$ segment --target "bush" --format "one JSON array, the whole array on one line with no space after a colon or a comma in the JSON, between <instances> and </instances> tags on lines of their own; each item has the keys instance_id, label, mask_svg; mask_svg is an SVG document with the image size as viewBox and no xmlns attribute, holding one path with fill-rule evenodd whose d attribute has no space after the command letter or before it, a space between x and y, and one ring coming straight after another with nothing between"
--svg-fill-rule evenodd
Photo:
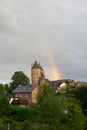
<instances>
[{"instance_id":1,"label":"bush","mask_svg":"<svg viewBox=\"0 0 87 130\"><path fill-rule=\"evenodd\" d=\"M7 116L11 115L10 114L10 106L9 102L7 98L3 96L0 96L0 117Z\"/></svg>"}]
</instances>

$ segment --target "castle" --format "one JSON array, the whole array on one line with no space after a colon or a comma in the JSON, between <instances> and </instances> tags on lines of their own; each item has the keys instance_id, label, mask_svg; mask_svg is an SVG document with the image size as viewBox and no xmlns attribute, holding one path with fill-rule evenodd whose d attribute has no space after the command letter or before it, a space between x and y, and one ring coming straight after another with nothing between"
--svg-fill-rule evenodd
<instances>
[{"instance_id":1,"label":"castle","mask_svg":"<svg viewBox=\"0 0 87 130\"><path fill-rule=\"evenodd\" d=\"M60 91L60 92L65 93L66 93L66 88L69 87L69 89L73 89L74 87L87 86L87 83L85 82L75 82L74 80L66 79L51 81L48 79L46 79L45 72L41 66L39 62L35 61L31 68L31 82L33 83L25 86L18 86L12 93L12 94L14 98L14 99L11 104L14 105L22 106L23 107L27 106L31 106L35 104L37 104L37 103L38 87L44 85L42 84L46 84L50 86L54 93L56 93Z\"/></svg>"}]
</instances>

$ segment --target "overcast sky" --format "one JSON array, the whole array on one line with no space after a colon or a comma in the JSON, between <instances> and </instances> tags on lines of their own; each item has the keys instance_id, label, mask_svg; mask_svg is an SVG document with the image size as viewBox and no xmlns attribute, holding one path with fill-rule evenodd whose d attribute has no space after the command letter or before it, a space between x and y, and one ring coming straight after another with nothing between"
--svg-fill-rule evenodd
<instances>
[{"instance_id":1,"label":"overcast sky","mask_svg":"<svg viewBox=\"0 0 87 130\"><path fill-rule=\"evenodd\" d=\"M49 78L53 80L55 80L52 70L53 69L51 63L49 56L49 54L50 54L54 57L56 65L61 73L62 77L62 78L66 78L73 79L77 81L87 81L87 0L0 0L0 82L6 82L10 80L15 71L19 71L22 70L30 79L30 71L32 63L36 60L38 60L41 64L46 73L47 78ZM48 49L50 53L48 54Z\"/></svg>"}]
</instances>

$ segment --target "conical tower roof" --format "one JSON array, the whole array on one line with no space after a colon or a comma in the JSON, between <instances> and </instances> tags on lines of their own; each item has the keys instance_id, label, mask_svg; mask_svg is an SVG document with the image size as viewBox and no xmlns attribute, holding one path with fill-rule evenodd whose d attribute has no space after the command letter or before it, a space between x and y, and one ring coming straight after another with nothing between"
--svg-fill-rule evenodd
<instances>
[{"instance_id":1,"label":"conical tower roof","mask_svg":"<svg viewBox=\"0 0 87 130\"><path fill-rule=\"evenodd\" d=\"M39 69L43 70L43 69L40 64L41 63L39 63L36 61L35 61L32 67L32 69Z\"/></svg>"}]
</instances>

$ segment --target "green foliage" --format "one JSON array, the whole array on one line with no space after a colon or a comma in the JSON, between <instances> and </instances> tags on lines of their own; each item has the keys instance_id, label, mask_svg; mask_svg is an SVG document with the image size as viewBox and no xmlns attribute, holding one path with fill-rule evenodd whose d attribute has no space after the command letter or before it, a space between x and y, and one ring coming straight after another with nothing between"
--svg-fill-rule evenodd
<instances>
[{"instance_id":1,"label":"green foliage","mask_svg":"<svg viewBox=\"0 0 87 130\"><path fill-rule=\"evenodd\" d=\"M87 130L87 117L85 117L85 130Z\"/></svg>"},{"instance_id":2,"label":"green foliage","mask_svg":"<svg viewBox=\"0 0 87 130\"><path fill-rule=\"evenodd\" d=\"M21 128L21 130L48 130L48 124L44 123L32 123L28 121L30 120L26 120L22 123Z\"/></svg>"},{"instance_id":3,"label":"green foliage","mask_svg":"<svg viewBox=\"0 0 87 130\"><path fill-rule=\"evenodd\" d=\"M23 121L27 119L29 114L28 111L29 113L29 109L28 108L16 107L18 106L14 107L11 107L11 114L14 120L19 121Z\"/></svg>"},{"instance_id":4,"label":"green foliage","mask_svg":"<svg viewBox=\"0 0 87 130\"><path fill-rule=\"evenodd\" d=\"M85 86L81 87L75 90L77 91L74 92L76 99L77 97L78 101L79 99L82 105L82 109L85 115L87 115L87 87L83 87Z\"/></svg>"},{"instance_id":5,"label":"green foliage","mask_svg":"<svg viewBox=\"0 0 87 130\"><path fill-rule=\"evenodd\" d=\"M3 84L0 84L0 95L6 95L7 93Z\"/></svg>"},{"instance_id":6,"label":"green foliage","mask_svg":"<svg viewBox=\"0 0 87 130\"><path fill-rule=\"evenodd\" d=\"M21 71L16 71L12 77L11 80L12 78L12 82L10 84L9 92L11 92L17 87L20 85L23 86L21 85L26 85L30 84L29 78Z\"/></svg>"},{"instance_id":7,"label":"green foliage","mask_svg":"<svg viewBox=\"0 0 87 130\"><path fill-rule=\"evenodd\" d=\"M2 121L0 121L0 130L6 130L6 129Z\"/></svg>"},{"instance_id":8,"label":"green foliage","mask_svg":"<svg viewBox=\"0 0 87 130\"><path fill-rule=\"evenodd\" d=\"M82 112L81 107L76 104L78 103L74 104L73 102L69 102L68 105L67 109L68 107L68 113L66 114L67 116L67 120L68 118L67 122L68 121L70 129L73 130L79 130L77 129L82 130L84 129L85 119L85 117Z\"/></svg>"},{"instance_id":9,"label":"green foliage","mask_svg":"<svg viewBox=\"0 0 87 130\"><path fill-rule=\"evenodd\" d=\"M66 108L65 113L61 116L61 120L60 120L63 125L61 125L67 127L67 130L71 130L69 129L74 130L79 130L77 129L82 130L84 130L85 122L85 117L82 111L80 102L76 99L74 98L73 93L70 92L70 95L69 92L67 97L67 94L63 95L61 95L66 98L66 105L65 103ZM61 97L61 96L60 94L58 98ZM65 100L62 101L65 102Z\"/></svg>"},{"instance_id":10,"label":"green foliage","mask_svg":"<svg viewBox=\"0 0 87 130\"><path fill-rule=\"evenodd\" d=\"M7 121L4 117L3 119L5 124L6 124L9 122L11 127L13 128L17 128L17 130L85 130L87 129L87 125L86 124L87 120L82 112L81 105L79 101L73 96L72 97L73 93L69 92L69 90L67 94L56 94L55 96L51 90L50 86L46 85L44 85L39 88L38 101L38 105L29 108L15 107L16 106L9 108L8 101L6 97L0 97L0 116L3 117L9 115L10 119L7 118ZM3 129L4 127L2 122L2 124L2 130L5 130ZM9 112L8 109L12 112L11 113L7 113Z\"/></svg>"},{"instance_id":11,"label":"green foliage","mask_svg":"<svg viewBox=\"0 0 87 130\"><path fill-rule=\"evenodd\" d=\"M20 130L20 126L21 126L19 122L12 119L12 117L8 118L4 118L3 121L4 126L8 127L9 124L9 129L12 130ZM7 128L5 129L7 130Z\"/></svg>"},{"instance_id":12,"label":"green foliage","mask_svg":"<svg viewBox=\"0 0 87 130\"><path fill-rule=\"evenodd\" d=\"M31 123L30 128L30 130L48 130L49 126L48 128L48 124L44 123Z\"/></svg>"},{"instance_id":13,"label":"green foliage","mask_svg":"<svg viewBox=\"0 0 87 130\"><path fill-rule=\"evenodd\" d=\"M9 84L5 84L4 87L5 90L8 96L9 93L9 88L10 88Z\"/></svg>"},{"instance_id":14,"label":"green foliage","mask_svg":"<svg viewBox=\"0 0 87 130\"><path fill-rule=\"evenodd\" d=\"M27 120L26 120L22 123L21 128L21 130L30 130L30 122Z\"/></svg>"},{"instance_id":15,"label":"green foliage","mask_svg":"<svg viewBox=\"0 0 87 130\"><path fill-rule=\"evenodd\" d=\"M69 130L71 129L72 130L84 130L85 118L81 110L81 106L79 102L74 98L74 96L73 92L69 91L71 92L68 91L68 94L57 94L55 97L51 90L49 86L45 85L39 88L39 92L38 99L39 97L38 113L39 113L38 116L38 121L41 123L46 122L44 123L50 124L48 123L52 124L49 126L48 124L49 129L55 130L59 129L57 130L67 130L65 129Z\"/></svg>"},{"instance_id":16,"label":"green foliage","mask_svg":"<svg viewBox=\"0 0 87 130\"><path fill-rule=\"evenodd\" d=\"M44 99L43 98L43 102L41 102L39 106L40 120L47 122L51 122L50 123L57 121L59 122L60 118L61 117L63 112L65 109L65 104L66 103L62 102L62 98L58 98L52 95L50 95Z\"/></svg>"},{"instance_id":17,"label":"green foliage","mask_svg":"<svg viewBox=\"0 0 87 130\"><path fill-rule=\"evenodd\" d=\"M41 86L39 86L39 89L37 97L38 103L41 103L44 99L50 95L53 95L53 93L50 86L45 84Z\"/></svg>"},{"instance_id":18,"label":"green foliage","mask_svg":"<svg viewBox=\"0 0 87 130\"><path fill-rule=\"evenodd\" d=\"M3 96L0 96L0 117L7 116L11 115L10 114L10 106L9 102L7 98Z\"/></svg>"},{"instance_id":19,"label":"green foliage","mask_svg":"<svg viewBox=\"0 0 87 130\"><path fill-rule=\"evenodd\" d=\"M26 108L14 106L12 107L11 108L11 115L15 121L20 121L20 122L28 119L29 120L32 122L36 120L36 119L35 115L36 117L38 113L37 112L37 108Z\"/></svg>"}]
</instances>

